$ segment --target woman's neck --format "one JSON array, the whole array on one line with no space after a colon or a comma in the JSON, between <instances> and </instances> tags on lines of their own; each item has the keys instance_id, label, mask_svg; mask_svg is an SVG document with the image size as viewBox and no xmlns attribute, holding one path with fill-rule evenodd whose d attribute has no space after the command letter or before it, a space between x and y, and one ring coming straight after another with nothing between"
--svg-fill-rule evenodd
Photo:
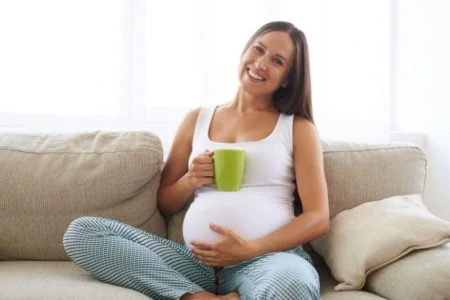
<instances>
[{"instance_id":1,"label":"woman's neck","mask_svg":"<svg viewBox=\"0 0 450 300\"><path fill-rule=\"evenodd\" d=\"M240 113L248 113L258 111L256 112L267 111L277 111L272 101L271 96L260 96L254 95L247 93L241 89L239 89L234 98L232 102L227 105L228 107L233 109Z\"/></svg>"}]
</instances>

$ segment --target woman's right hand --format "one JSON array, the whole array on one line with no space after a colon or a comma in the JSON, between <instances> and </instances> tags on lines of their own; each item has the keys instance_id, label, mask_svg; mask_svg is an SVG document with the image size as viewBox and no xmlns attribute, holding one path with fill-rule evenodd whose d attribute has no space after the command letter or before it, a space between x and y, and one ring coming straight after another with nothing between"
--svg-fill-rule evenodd
<instances>
[{"instance_id":1,"label":"woman's right hand","mask_svg":"<svg viewBox=\"0 0 450 300\"><path fill-rule=\"evenodd\" d=\"M205 150L203 153L193 159L189 167L188 171L184 176L186 180L187 188L193 190L207 184L211 184L213 181L214 173L213 160L212 155L214 153L208 150Z\"/></svg>"}]
</instances>

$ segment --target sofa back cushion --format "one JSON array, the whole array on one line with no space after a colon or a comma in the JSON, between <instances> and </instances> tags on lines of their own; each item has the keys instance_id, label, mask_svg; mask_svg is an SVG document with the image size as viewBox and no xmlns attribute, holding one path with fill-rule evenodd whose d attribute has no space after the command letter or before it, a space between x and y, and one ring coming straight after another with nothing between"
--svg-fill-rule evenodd
<instances>
[{"instance_id":1,"label":"sofa back cushion","mask_svg":"<svg viewBox=\"0 0 450 300\"><path fill-rule=\"evenodd\" d=\"M6 133L0 134L0 260L24 259L45 260L67 260L62 243L63 234L71 221L80 216L101 216L119 220L161 236L166 236L165 224L156 207L156 193L159 184L163 157L161 143L158 137L150 132L91 132L56 134L40 134Z\"/></svg>"},{"instance_id":2,"label":"sofa back cushion","mask_svg":"<svg viewBox=\"0 0 450 300\"><path fill-rule=\"evenodd\" d=\"M413 145L393 143L357 143L338 141L323 141L324 162L325 172L328 188L330 211L330 219L341 211L355 207L366 202L379 200L393 196L411 194L423 195L426 175L427 159L425 154L421 148Z\"/></svg>"},{"instance_id":3,"label":"sofa back cushion","mask_svg":"<svg viewBox=\"0 0 450 300\"><path fill-rule=\"evenodd\" d=\"M392 143L370 143L324 140L322 143L325 173L327 182L331 218L343 210L352 208L360 204L371 201L380 200L392 196L410 194L423 194L424 188L427 162L425 154L421 148L412 145ZM181 228L186 208L168 220L168 237L183 244L183 238Z\"/></svg>"}]
</instances>

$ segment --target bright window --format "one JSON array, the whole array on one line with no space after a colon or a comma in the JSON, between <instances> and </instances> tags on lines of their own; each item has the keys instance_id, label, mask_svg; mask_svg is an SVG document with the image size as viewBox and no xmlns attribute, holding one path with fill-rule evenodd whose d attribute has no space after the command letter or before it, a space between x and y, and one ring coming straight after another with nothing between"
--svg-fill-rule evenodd
<instances>
[{"instance_id":1,"label":"bright window","mask_svg":"<svg viewBox=\"0 0 450 300\"><path fill-rule=\"evenodd\" d=\"M186 110L193 107L217 104L232 100L237 90L237 70L241 52L247 40L260 25L271 20L288 20L305 32L309 43L312 74L314 110L317 122L327 137L335 135L351 137L358 132L370 133L389 130L390 64L390 0L301 1L297 0L259 1L243 1L155 0L146 2L146 71L147 75L145 101L147 118L154 119L160 116L179 120Z\"/></svg>"},{"instance_id":2,"label":"bright window","mask_svg":"<svg viewBox=\"0 0 450 300\"><path fill-rule=\"evenodd\" d=\"M76 115L83 116L106 115L119 115L121 111L121 99L122 79L122 54L124 25L121 0L19 0L19 1L0 1L0 39L2 44L0 48L0 112L14 114Z\"/></svg>"},{"instance_id":3,"label":"bright window","mask_svg":"<svg viewBox=\"0 0 450 300\"><path fill-rule=\"evenodd\" d=\"M370 132L386 132L390 125L390 87L391 13L389 0L246 0L213 1L205 0L20 0L0 2L0 86L0 127L76 129L122 129L137 128L155 131L168 143L186 111L196 106L217 104L233 99L237 88L237 70L241 53L248 38L263 23L274 20L286 20L292 22L305 32L309 42L312 71L313 102L316 121L324 137L349 137Z\"/></svg>"}]
</instances>

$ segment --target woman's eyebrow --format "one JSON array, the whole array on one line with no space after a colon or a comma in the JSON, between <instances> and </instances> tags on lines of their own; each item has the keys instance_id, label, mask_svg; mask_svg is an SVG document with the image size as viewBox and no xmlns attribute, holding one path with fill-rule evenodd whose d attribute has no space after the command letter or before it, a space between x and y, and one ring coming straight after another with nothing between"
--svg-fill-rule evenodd
<instances>
[{"instance_id":1,"label":"woman's eyebrow","mask_svg":"<svg viewBox=\"0 0 450 300\"><path fill-rule=\"evenodd\" d=\"M257 44L258 44L264 48L266 49L267 48L262 42L258 41L257 40Z\"/></svg>"}]
</instances>

